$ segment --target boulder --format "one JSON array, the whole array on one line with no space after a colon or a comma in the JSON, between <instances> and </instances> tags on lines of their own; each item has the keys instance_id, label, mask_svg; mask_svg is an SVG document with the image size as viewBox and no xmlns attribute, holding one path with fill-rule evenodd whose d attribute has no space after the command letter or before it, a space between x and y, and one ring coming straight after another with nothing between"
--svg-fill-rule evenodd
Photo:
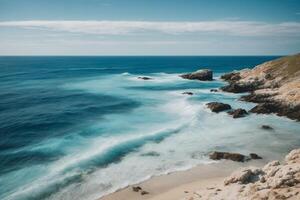
<instances>
[{"instance_id":1,"label":"boulder","mask_svg":"<svg viewBox=\"0 0 300 200\"><path fill-rule=\"evenodd\" d=\"M226 104L218 102L211 102L206 104L209 109L213 112L217 112L216 113L227 110L231 109L231 106L228 104Z\"/></svg>"},{"instance_id":2,"label":"boulder","mask_svg":"<svg viewBox=\"0 0 300 200\"><path fill-rule=\"evenodd\" d=\"M193 93L191 92L184 92L181 94L188 95L193 95Z\"/></svg>"},{"instance_id":3,"label":"boulder","mask_svg":"<svg viewBox=\"0 0 300 200\"><path fill-rule=\"evenodd\" d=\"M138 77L138 79L145 80L151 80L153 78L147 77Z\"/></svg>"},{"instance_id":4,"label":"boulder","mask_svg":"<svg viewBox=\"0 0 300 200\"><path fill-rule=\"evenodd\" d=\"M239 108L239 109L234 110L230 111L227 112L229 113L227 114L232 115L233 118L237 118L246 117L244 116L248 114L248 112L244 109Z\"/></svg>"},{"instance_id":5,"label":"boulder","mask_svg":"<svg viewBox=\"0 0 300 200\"><path fill-rule=\"evenodd\" d=\"M241 154L237 153L222 152L218 152L214 151L216 152L212 152L209 156L210 159L215 160L219 160L224 159L240 162L244 162L245 158L245 156Z\"/></svg>"},{"instance_id":6,"label":"boulder","mask_svg":"<svg viewBox=\"0 0 300 200\"><path fill-rule=\"evenodd\" d=\"M250 153L249 155L251 159L261 159L263 158L254 153Z\"/></svg>"},{"instance_id":7,"label":"boulder","mask_svg":"<svg viewBox=\"0 0 300 200\"><path fill-rule=\"evenodd\" d=\"M194 80L209 81L213 80L213 74L212 70L208 69L201 69L203 70L198 70L198 71L186 74L181 75L182 78L187 79Z\"/></svg>"}]
</instances>

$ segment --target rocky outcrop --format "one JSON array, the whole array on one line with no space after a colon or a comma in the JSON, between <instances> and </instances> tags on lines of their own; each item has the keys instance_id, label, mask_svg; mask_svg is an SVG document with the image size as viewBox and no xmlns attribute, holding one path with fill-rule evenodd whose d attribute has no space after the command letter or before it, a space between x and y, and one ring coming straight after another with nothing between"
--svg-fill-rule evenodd
<instances>
[{"instance_id":1,"label":"rocky outcrop","mask_svg":"<svg viewBox=\"0 0 300 200\"><path fill-rule=\"evenodd\" d=\"M251 110L251 112L260 114L265 113L263 114L275 113L280 116L286 116L292 119L300 120L300 54L281 58L261 64L252 69L246 69L238 72L234 72L221 76L222 79L229 82L228 85L221 88L223 91L235 93L251 92L251 94L241 97L241 100L257 103L259 104Z\"/></svg>"},{"instance_id":2,"label":"rocky outcrop","mask_svg":"<svg viewBox=\"0 0 300 200\"><path fill-rule=\"evenodd\" d=\"M239 108L239 109L234 110L230 111L227 112L229 113L227 114L232 115L233 118L239 118L244 117L249 113L244 109Z\"/></svg>"},{"instance_id":3,"label":"rocky outcrop","mask_svg":"<svg viewBox=\"0 0 300 200\"><path fill-rule=\"evenodd\" d=\"M220 77L222 79L226 81L231 82L239 81L241 78L240 73L238 72L234 72L226 74L225 74Z\"/></svg>"},{"instance_id":4,"label":"rocky outcrop","mask_svg":"<svg viewBox=\"0 0 300 200\"><path fill-rule=\"evenodd\" d=\"M262 170L258 168L252 167L248 168L243 168L231 174L231 176L230 176L224 180L224 184L227 185L235 183L242 184L247 184L255 181L256 177L254 176L257 176L261 174L262 172Z\"/></svg>"},{"instance_id":5,"label":"rocky outcrop","mask_svg":"<svg viewBox=\"0 0 300 200\"><path fill-rule=\"evenodd\" d=\"M291 119L300 120L300 104L295 106L291 105L282 104L282 103L274 101L274 102L261 103L252 108L249 112L260 114L268 114L275 113L279 116L286 116L290 118Z\"/></svg>"},{"instance_id":6,"label":"rocky outcrop","mask_svg":"<svg viewBox=\"0 0 300 200\"><path fill-rule=\"evenodd\" d=\"M273 95L271 94L257 94L253 92L247 95L242 96L239 100L244 101L246 101L256 103L261 103L270 102Z\"/></svg>"},{"instance_id":7,"label":"rocky outcrop","mask_svg":"<svg viewBox=\"0 0 300 200\"><path fill-rule=\"evenodd\" d=\"M293 197L295 195L300 198L300 190L300 149L291 151L286 157L285 163L281 165L279 161L273 161L269 163L262 168L248 168L240 170L232 174L229 178L225 179L224 184L228 185L237 183L246 185L243 192L242 191L240 196L257 195L258 199L263 199L269 196L274 196L275 199L285 199L289 197ZM289 193L292 189L297 191L289 195ZM258 192L263 190L265 192ZM285 196L285 198L282 197Z\"/></svg>"},{"instance_id":8,"label":"rocky outcrop","mask_svg":"<svg viewBox=\"0 0 300 200\"><path fill-rule=\"evenodd\" d=\"M280 200L285 199L296 200L300 199L300 148L292 151L285 157L285 161L282 163L278 161L274 161L270 162L261 168L255 167L248 167L242 168L232 173L229 177L225 178L224 183L214 184L214 188L208 187L203 189L199 188L199 190L193 192L193 200L225 199L236 200Z\"/></svg>"},{"instance_id":9,"label":"rocky outcrop","mask_svg":"<svg viewBox=\"0 0 300 200\"><path fill-rule=\"evenodd\" d=\"M198 70L198 71L186 74L180 75L181 77L185 79L196 80L205 81L209 81L213 80L213 74L212 70L208 69L201 69L203 70Z\"/></svg>"},{"instance_id":10,"label":"rocky outcrop","mask_svg":"<svg viewBox=\"0 0 300 200\"><path fill-rule=\"evenodd\" d=\"M244 155L237 153L221 152L216 152L216 151L209 154L209 158L213 160L219 160L224 159L240 162L244 162L246 157Z\"/></svg>"},{"instance_id":11,"label":"rocky outcrop","mask_svg":"<svg viewBox=\"0 0 300 200\"><path fill-rule=\"evenodd\" d=\"M250 153L249 156L246 156L242 154L237 153L223 152L213 151L215 152L213 152L209 154L209 158L213 160L219 160L223 159L230 160L234 161L241 162L247 161L253 159L261 159L263 158L254 153Z\"/></svg>"},{"instance_id":12,"label":"rocky outcrop","mask_svg":"<svg viewBox=\"0 0 300 200\"><path fill-rule=\"evenodd\" d=\"M216 113L227 110L231 109L231 106L228 104L226 104L218 102L211 102L206 104L209 109L213 112L217 112Z\"/></svg>"},{"instance_id":13,"label":"rocky outcrop","mask_svg":"<svg viewBox=\"0 0 300 200\"><path fill-rule=\"evenodd\" d=\"M221 87L221 90L226 92L237 93L251 92L257 89L258 89L261 84L260 82L243 83L231 82L230 81L229 85Z\"/></svg>"}]
</instances>

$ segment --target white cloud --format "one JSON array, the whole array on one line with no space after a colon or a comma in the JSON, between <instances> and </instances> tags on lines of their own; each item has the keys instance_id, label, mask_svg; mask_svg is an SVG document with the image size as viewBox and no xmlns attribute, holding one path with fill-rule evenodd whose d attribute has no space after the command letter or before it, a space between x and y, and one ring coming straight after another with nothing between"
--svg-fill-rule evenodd
<instances>
[{"instance_id":1,"label":"white cloud","mask_svg":"<svg viewBox=\"0 0 300 200\"><path fill-rule=\"evenodd\" d=\"M149 34L157 32L167 34L178 34L197 33L220 34L242 36L274 36L278 35L291 36L300 36L300 23L296 22L270 23L246 21L208 21L186 22L166 22L144 21L45 21L36 20L32 21L4 21L0 22L0 27L12 27L36 29L67 32L103 35L116 35L139 34Z\"/></svg>"}]
</instances>

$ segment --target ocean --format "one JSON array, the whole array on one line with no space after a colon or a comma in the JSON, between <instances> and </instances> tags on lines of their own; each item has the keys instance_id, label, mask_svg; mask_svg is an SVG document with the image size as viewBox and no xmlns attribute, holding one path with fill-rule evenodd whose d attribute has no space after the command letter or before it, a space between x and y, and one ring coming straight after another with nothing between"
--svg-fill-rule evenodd
<instances>
[{"instance_id":1,"label":"ocean","mask_svg":"<svg viewBox=\"0 0 300 200\"><path fill-rule=\"evenodd\" d=\"M208 159L208 153L215 150L236 152L247 154L254 152L262 156L267 160L279 159L290 150L300 146L300 123L286 118L273 115L260 115L252 114L244 118L234 119L225 113L212 113L205 106L206 102L217 101L231 104L233 108L251 109L255 104L237 100L242 95L219 92L213 93L209 89L218 88L226 84L218 78L223 73L246 68L251 68L260 63L277 58L270 56L140 56L118 56L96 57L91 56L49 57L37 56L39 57L0 57L0 200L39 200L43 199L68 200L86 199L93 200L130 184L137 183L154 176L187 169L197 165L216 162ZM179 77L181 73L194 71L203 68L211 68L214 72L215 81L207 82L186 80ZM274 131L263 130L259 127L264 124L272 126ZM152 80L140 80L138 76L150 76ZM181 94L186 91L193 92L192 96Z\"/></svg>"}]
</instances>

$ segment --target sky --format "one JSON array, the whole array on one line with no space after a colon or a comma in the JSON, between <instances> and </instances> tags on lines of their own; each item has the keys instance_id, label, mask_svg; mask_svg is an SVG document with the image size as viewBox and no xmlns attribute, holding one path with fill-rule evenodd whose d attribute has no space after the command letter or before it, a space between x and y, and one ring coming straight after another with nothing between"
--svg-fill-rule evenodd
<instances>
[{"instance_id":1,"label":"sky","mask_svg":"<svg viewBox=\"0 0 300 200\"><path fill-rule=\"evenodd\" d=\"M283 55L300 53L300 0L176 0L25 0L0 0L0 55Z\"/></svg>"}]
</instances>

